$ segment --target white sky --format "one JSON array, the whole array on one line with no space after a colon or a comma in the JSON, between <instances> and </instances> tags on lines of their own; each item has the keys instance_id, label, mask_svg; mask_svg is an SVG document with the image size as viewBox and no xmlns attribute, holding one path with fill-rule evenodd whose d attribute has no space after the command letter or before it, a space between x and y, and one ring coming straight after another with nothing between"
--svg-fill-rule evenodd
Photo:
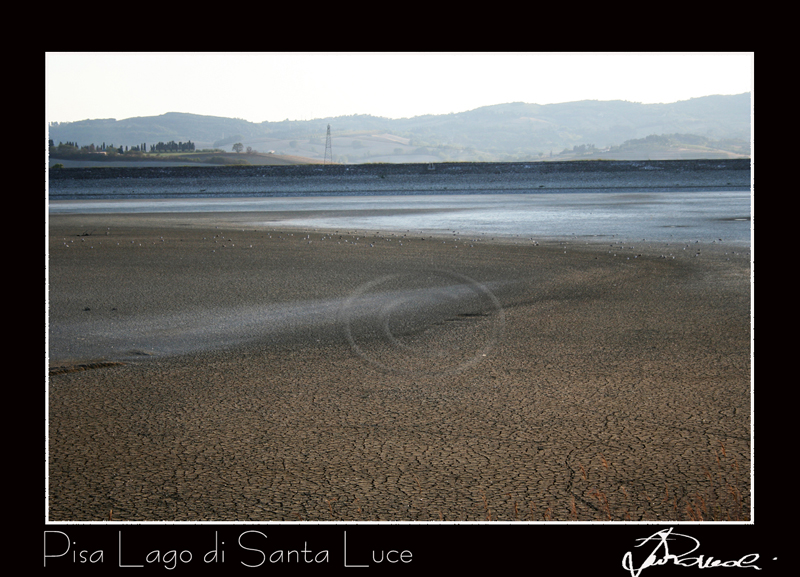
<instances>
[{"instance_id":1,"label":"white sky","mask_svg":"<svg viewBox=\"0 0 800 577\"><path fill-rule=\"evenodd\" d=\"M177 112L245 119L253 122L309 119L361 114L395 118L468 111L482 106L512 102L544 104L582 100L625 100L644 103L671 102L715 94L737 94L753 90L753 53L398 53L70 53L46 53L46 122L106 118L121 119Z\"/></svg>"}]
</instances>

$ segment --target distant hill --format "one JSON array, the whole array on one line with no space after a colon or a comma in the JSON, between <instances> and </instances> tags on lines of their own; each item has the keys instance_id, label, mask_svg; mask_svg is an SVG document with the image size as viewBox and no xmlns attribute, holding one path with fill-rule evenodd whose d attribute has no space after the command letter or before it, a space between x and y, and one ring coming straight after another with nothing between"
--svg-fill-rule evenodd
<instances>
[{"instance_id":1,"label":"distant hill","mask_svg":"<svg viewBox=\"0 0 800 577\"><path fill-rule=\"evenodd\" d=\"M120 120L102 119L50 124L49 137L55 144L72 142L78 145L136 146L170 141L195 143L197 150L217 149L230 152L235 142L261 153L273 152L278 157L289 156L321 161L324 157L327 125L331 125L333 160L350 163L397 162L556 160L585 156L615 158L645 158L653 154L684 158L727 157L750 155L751 124L750 93L730 96L716 95L667 104L645 104L622 101L583 101L546 105L511 103L483 107L467 112L396 119L357 115L312 120L252 123L244 120L173 112L153 117L139 117ZM669 135L673 140L658 143L646 141L647 137Z\"/></svg>"}]
</instances>

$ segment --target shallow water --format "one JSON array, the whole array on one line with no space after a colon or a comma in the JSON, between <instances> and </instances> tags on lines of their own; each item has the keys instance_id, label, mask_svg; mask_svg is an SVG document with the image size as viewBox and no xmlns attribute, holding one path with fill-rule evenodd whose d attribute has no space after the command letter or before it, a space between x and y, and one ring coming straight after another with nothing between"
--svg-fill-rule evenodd
<instances>
[{"instance_id":1,"label":"shallow water","mask_svg":"<svg viewBox=\"0 0 800 577\"><path fill-rule=\"evenodd\" d=\"M733 191L608 192L529 194L333 196L310 197L146 199L109 200L76 200L54 201L49 204L49 214L112 213L195 213L230 212L253 213L253 219L246 219L248 225L257 226L369 231L407 231L434 233L451 233L542 239L549 238L580 237L625 241L646 239L656 241L722 240L749 245L751 237L751 192Z\"/></svg>"}]
</instances>

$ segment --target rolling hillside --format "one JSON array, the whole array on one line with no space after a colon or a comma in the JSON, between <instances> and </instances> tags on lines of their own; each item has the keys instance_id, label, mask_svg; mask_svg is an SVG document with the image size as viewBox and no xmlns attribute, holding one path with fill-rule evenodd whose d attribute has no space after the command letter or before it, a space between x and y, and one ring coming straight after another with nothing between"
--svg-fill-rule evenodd
<instances>
[{"instance_id":1,"label":"rolling hillside","mask_svg":"<svg viewBox=\"0 0 800 577\"><path fill-rule=\"evenodd\" d=\"M751 125L750 93L731 96L710 96L669 104L645 104L620 101L584 101L546 105L512 103L483 107L467 112L396 119L359 115L311 120L254 123L243 120L173 112L154 117L142 117L119 120L105 119L49 124L49 137L54 143L73 142L79 146L109 144L124 146L152 145L161 142L194 142L198 151L215 149L229 153L236 142L260 153L274 152L271 160L256 156L246 160L242 152L238 159L254 163L292 162L291 157L302 158L304 162L323 161L327 126L331 126L333 159L339 163L399 162L563 160L573 158L672 158L741 157L750 155ZM646 137L670 135L674 141L656 150ZM703 139L702 146L685 142L698 142L697 138Z\"/></svg>"}]
</instances>

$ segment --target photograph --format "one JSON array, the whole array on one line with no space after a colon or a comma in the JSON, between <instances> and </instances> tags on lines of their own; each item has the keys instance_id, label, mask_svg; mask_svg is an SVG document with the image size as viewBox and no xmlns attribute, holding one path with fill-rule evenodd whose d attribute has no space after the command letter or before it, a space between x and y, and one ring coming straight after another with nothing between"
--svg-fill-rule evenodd
<instances>
[{"instance_id":1,"label":"photograph","mask_svg":"<svg viewBox=\"0 0 800 577\"><path fill-rule=\"evenodd\" d=\"M407 569L490 568L500 555L535 555L528 547L502 553L512 543L533 542L552 552L565 539L588 542L572 548L576 568L630 574L681 574L708 567L779 570L778 557L757 534L754 488L754 272L753 52L45 52L45 568L106 570L130 567L203 569L401 567ZM543 555L533 566L556 570L566 560Z\"/></svg>"}]
</instances>

